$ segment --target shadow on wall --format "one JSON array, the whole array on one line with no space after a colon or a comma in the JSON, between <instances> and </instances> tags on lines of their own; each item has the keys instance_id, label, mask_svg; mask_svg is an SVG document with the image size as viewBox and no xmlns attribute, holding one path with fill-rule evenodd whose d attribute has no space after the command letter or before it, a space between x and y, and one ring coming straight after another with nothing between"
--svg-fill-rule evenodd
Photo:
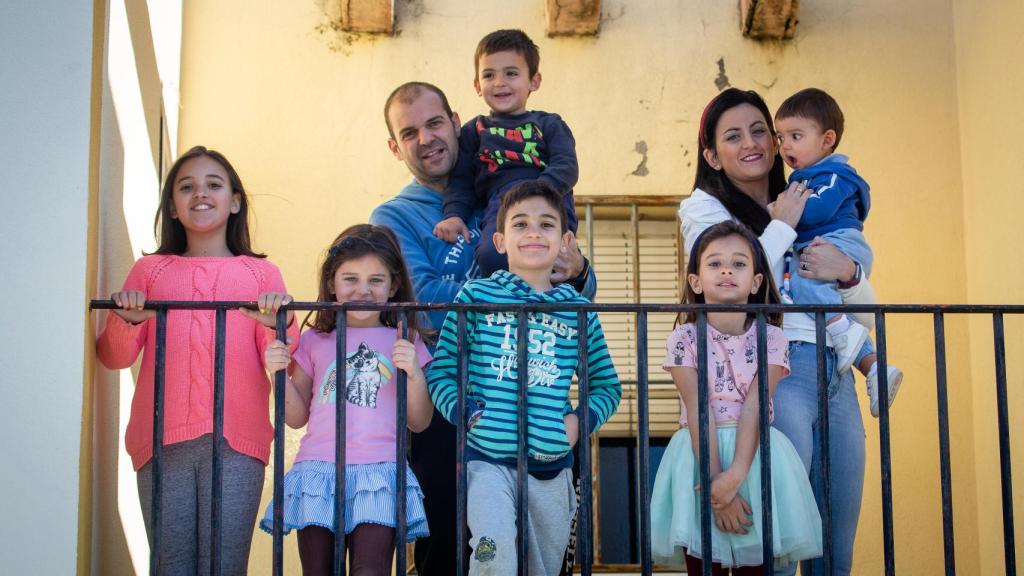
<instances>
[{"instance_id":1,"label":"shadow on wall","mask_svg":"<svg viewBox=\"0 0 1024 576\"><path fill-rule=\"evenodd\" d=\"M123 431L133 389L122 390L122 383L129 384L129 378L121 378L122 371L110 371L96 360L93 378L93 409L94 413L92 474L93 478L93 574L131 574L136 572L128 540L145 542L145 533L141 521L134 471L123 447ZM98 250L97 274L94 298L105 298L120 288L134 261L123 209L124 175L124 148L108 85L104 89L99 183ZM94 313L93 324L97 336L106 319L106 312ZM135 551L145 562L149 552L145 549ZM133 368L130 381L134 381L137 370Z\"/></svg>"}]
</instances>

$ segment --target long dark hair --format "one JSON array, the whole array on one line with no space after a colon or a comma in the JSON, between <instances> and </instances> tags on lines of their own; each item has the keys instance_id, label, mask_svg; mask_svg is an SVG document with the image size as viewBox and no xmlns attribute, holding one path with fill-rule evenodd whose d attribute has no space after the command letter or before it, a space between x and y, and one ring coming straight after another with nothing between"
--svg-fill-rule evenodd
<instances>
[{"instance_id":1,"label":"long dark hair","mask_svg":"<svg viewBox=\"0 0 1024 576\"><path fill-rule=\"evenodd\" d=\"M178 219L172 217L173 195L177 175L184 163L192 159L205 156L210 158L222 166L227 174L232 192L239 195L239 212L229 215L226 232L226 241L229 251L236 256L243 255L264 259L265 255L252 251L248 222L248 203L246 194L238 173L223 154L202 146L195 146L179 157L174 163L166 175L154 224L154 232L160 242L154 254L172 255L183 255L187 250L187 236L184 227Z\"/></svg>"},{"instance_id":2,"label":"long dark hair","mask_svg":"<svg viewBox=\"0 0 1024 576\"><path fill-rule=\"evenodd\" d=\"M772 116L764 100L755 91L744 91L734 88L729 88L721 92L710 101L702 116L698 142L698 163L694 185L719 200L734 218L745 224L759 236L772 220L766 209L739 189L722 170L715 170L703 156L706 149L716 150L716 130L721 116L728 110L743 104L750 104L761 112L773 138L776 134L772 120ZM776 152L773 165L769 173L769 201L774 201L780 192L785 189L786 183L783 165L780 155Z\"/></svg>"},{"instance_id":3,"label":"long dark hair","mask_svg":"<svg viewBox=\"0 0 1024 576\"><path fill-rule=\"evenodd\" d=\"M757 304L780 304L781 300L766 256L753 232L744 225L730 220L713 225L704 231L696 240L687 264L687 281L684 288L682 304L705 304L705 295L694 292L688 280L690 274L698 274L701 257L711 243L716 240L731 236L739 236L749 244L754 262L754 274L762 274L762 281L757 291L748 297L748 303ZM774 312L766 314L768 323L778 327L782 327L782 312ZM683 324L696 322L696 312L682 312L677 322ZM748 313L749 319L754 317L754 313Z\"/></svg>"},{"instance_id":4,"label":"long dark hair","mask_svg":"<svg viewBox=\"0 0 1024 576\"><path fill-rule=\"evenodd\" d=\"M345 229L331 244L326 253L320 269L318 295L318 302L336 302L333 285L336 272L346 261L359 259L368 255L376 256L390 273L392 286L396 288L394 295L389 298L387 302L415 302L415 293L398 240L393 231L385 226L369 224L357 224ZM336 329L336 313L332 310L317 310L308 315L303 323L322 333L328 333ZM410 336L417 334L424 342L433 335L432 331L426 329L419 314L411 314L406 318ZM399 313L395 311L381 311L380 316L381 324L397 329Z\"/></svg>"}]
</instances>

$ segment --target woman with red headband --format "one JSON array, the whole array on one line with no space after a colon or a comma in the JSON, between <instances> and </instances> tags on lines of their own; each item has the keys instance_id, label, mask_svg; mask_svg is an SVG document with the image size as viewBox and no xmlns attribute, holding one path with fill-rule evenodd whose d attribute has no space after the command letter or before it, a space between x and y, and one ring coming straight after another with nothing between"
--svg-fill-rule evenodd
<instances>
[{"instance_id":1,"label":"woman with red headband","mask_svg":"<svg viewBox=\"0 0 1024 576\"><path fill-rule=\"evenodd\" d=\"M707 228L726 219L741 222L757 233L780 287L785 281L783 274L791 257L791 246L796 237L795 228L810 192L804 183L794 183L787 187L770 112L758 93L730 88L717 95L708 105L701 118L697 174L692 195L680 206L684 250L688 255L696 238ZM837 372L834 349L829 345L826 351L826 370L828 385L833 568L836 574L849 575L863 488L865 443L863 423L851 371ZM780 382L774 396L775 416L773 425L791 440L809 473L820 505L821 491L818 416L816 333L812 315L794 313L785 315L783 329L789 341L791 375ZM859 277L857 265L827 241L817 239L800 254L800 275L838 283L845 303L874 303L874 293L866 280ZM745 501L718 511L727 526L750 524ZM802 574L822 574L821 559L804 563ZM872 318L857 318L870 327Z\"/></svg>"}]
</instances>

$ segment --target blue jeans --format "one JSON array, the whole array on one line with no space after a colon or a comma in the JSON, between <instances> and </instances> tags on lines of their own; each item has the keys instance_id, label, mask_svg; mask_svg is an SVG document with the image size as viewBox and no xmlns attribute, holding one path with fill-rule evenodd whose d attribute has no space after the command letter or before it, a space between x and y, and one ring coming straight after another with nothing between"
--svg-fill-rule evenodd
<instances>
[{"instance_id":1,"label":"blue jeans","mask_svg":"<svg viewBox=\"0 0 1024 576\"><path fill-rule=\"evenodd\" d=\"M836 575L849 575L852 567L853 548L860 511L863 488L865 459L865 431L851 372L837 373L835 369L835 353L830 347L826 352L826 370L828 381L828 399L832 532L832 566ZM817 364L815 345L795 340L789 344L791 375L779 382L773 398L774 410L774 427L784 433L793 444L809 474L819 508L824 510L821 498L821 456L819 448ZM824 575L823 562L819 559L803 562L802 575ZM781 575L794 574L797 568L793 566L775 572Z\"/></svg>"}]
</instances>

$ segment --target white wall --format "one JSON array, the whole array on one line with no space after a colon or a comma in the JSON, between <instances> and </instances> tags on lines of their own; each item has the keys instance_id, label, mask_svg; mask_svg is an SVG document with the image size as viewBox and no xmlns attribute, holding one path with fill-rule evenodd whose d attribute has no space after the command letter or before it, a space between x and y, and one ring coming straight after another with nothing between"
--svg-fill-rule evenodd
<instances>
[{"instance_id":1,"label":"white wall","mask_svg":"<svg viewBox=\"0 0 1024 576\"><path fill-rule=\"evenodd\" d=\"M0 527L0 553L5 574L73 574L76 570L79 517L79 477L82 412L83 339L85 334L90 142L90 110L94 3L35 0L31 2L5 2L0 23L0 195L0 256L4 278L0 285L0 396L3 400L0 422L0 458L4 471L0 478L4 514Z\"/></svg>"}]
</instances>

